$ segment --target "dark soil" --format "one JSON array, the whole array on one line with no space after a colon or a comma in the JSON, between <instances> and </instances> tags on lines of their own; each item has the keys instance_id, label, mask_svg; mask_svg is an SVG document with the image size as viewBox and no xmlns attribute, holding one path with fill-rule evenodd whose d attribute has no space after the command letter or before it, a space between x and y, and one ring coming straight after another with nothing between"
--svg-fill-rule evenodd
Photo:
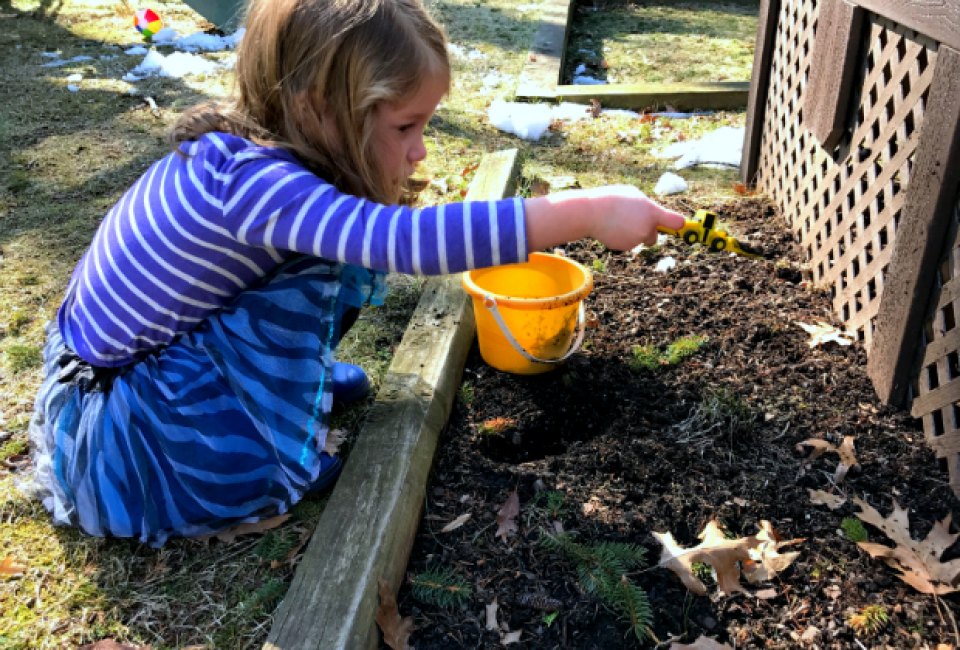
<instances>
[{"instance_id":1,"label":"dark soil","mask_svg":"<svg viewBox=\"0 0 960 650\"><path fill-rule=\"evenodd\" d=\"M423 517L408 568L408 578L433 568L454 571L471 589L464 604L441 607L416 599L409 583L400 589L400 612L414 617L416 628L410 643L417 648L501 648L504 630L523 632L518 647L587 649L655 646L656 640L638 641L628 621L584 586L571 559L543 542L544 536L562 531L578 543L627 542L646 548L646 568L631 570L625 577L646 591L653 614L652 636L667 647L672 640L690 643L703 634L733 647L907 648L957 644L953 621L960 600L955 593L936 600L905 585L891 568L871 558L844 534L840 522L859 511L848 499L860 497L888 516L895 500L908 509L914 539L924 538L935 521L960 510L941 466L925 445L919 422L878 402L865 372L865 352L860 344L808 347L809 336L797 323L835 322L827 294L809 286L789 229L766 203L746 197L735 204L713 206L731 231L764 249L768 258L757 260L715 253L674 241L641 254L615 253L584 244L569 247L567 254L595 270L595 288L586 303L594 322L583 348L560 369L540 376L517 376L490 369L474 349L467 362L463 386L438 450ZM708 596L693 596L673 572L656 566L661 549L652 532L671 532L682 547L696 546L698 533L715 518L733 538L756 534L760 520L768 520L784 540L802 537L797 560L768 584L744 585L750 593L720 594L705 567ZM811 437L838 443L854 435L859 465L838 486L832 483L839 456L829 453L808 463L796 444ZM653 345L661 349L690 334L708 338L691 358L650 370L636 367L634 346ZM515 488L521 500L517 534L497 538L497 511ZM808 487L848 498L838 511L811 503ZM868 608L884 613L869 630L851 618ZM485 606L495 601L501 630L486 630ZM674 256L678 265L665 274L654 270L659 259ZM466 512L472 518L450 533L440 529ZM867 525L870 541L890 544L881 531Z\"/></svg>"}]
</instances>

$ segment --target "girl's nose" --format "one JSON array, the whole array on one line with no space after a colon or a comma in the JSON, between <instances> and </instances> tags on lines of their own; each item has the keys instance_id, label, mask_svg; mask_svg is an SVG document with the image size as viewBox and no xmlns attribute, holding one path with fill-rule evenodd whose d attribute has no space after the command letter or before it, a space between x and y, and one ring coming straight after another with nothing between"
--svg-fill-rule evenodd
<instances>
[{"instance_id":1,"label":"girl's nose","mask_svg":"<svg viewBox=\"0 0 960 650\"><path fill-rule=\"evenodd\" d=\"M427 151L425 145L423 137L421 136L416 141L408 154L408 160L412 163L417 163L425 159L427 155Z\"/></svg>"}]
</instances>

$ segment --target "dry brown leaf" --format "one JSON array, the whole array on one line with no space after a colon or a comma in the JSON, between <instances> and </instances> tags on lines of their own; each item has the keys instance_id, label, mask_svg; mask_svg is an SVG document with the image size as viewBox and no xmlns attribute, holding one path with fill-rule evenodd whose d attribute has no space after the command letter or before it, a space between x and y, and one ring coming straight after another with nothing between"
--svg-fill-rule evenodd
<instances>
[{"instance_id":1,"label":"dry brown leaf","mask_svg":"<svg viewBox=\"0 0 960 650\"><path fill-rule=\"evenodd\" d=\"M486 618L485 629L489 631L498 629L497 615L498 607L497 597L495 597L491 603L485 605L485 610Z\"/></svg>"},{"instance_id":2,"label":"dry brown leaf","mask_svg":"<svg viewBox=\"0 0 960 650\"><path fill-rule=\"evenodd\" d=\"M817 490L808 488L808 492L810 497L811 502L815 505L825 505L831 510L835 510L843 506L846 502L846 498L842 496L829 493L821 490Z\"/></svg>"},{"instance_id":3,"label":"dry brown leaf","mask_svg":"<svg viewBox=\"0 0 960 650\"><path fill-rule=\"evenodd\" d=\"M498 527L495 536L502 538L505 542L509 536L517 532L517 527L516 518L519 514L520 510L520 504L518 495L516 489L514 489L498 511L496 522Z\"/></svg>"},{"instance_id":4,"label":"dry brown leaf","mask_svg":"<svg viewBox=\"0 0 960 650\"><path fill-rule=\"evenodd\" d=\"M796 324L806 331L811 337L807 344L811 348L831 342L844 346L848 346L855 342L856 338L852 332L841 330L827 323L821 321L814 325L796 321Z\"/></svg>"},{"instance_id":5,"label":"dry brown leaf","mask_svg":"<svg viewBox=\"0 0 960 650\"><path fill-rule=\"evenodd\" d=\"M826 440L809 438L797 444L798 448L802 446L809 446L815 449L806 460L811 461L828 452L838 453L840 459L833 478L834 484L838 484L842 482L849 471L860 466L855 454L854 441L854 436L845 436L839 448Z\"/></svg>"},{"instance_id":6,"label":"dry brown leaf","mask_svg":"<svg viewBox=\"0 0 960 650\"><path fill-rule=\"evenodd\" d=\"M457 529L463 525L467 521L472 517L471 513L466 513L461 515L443 527L440 532L447 533Z\"/></svg>"},{"instance_id":7,"label":"dry brown leaf","mask_svg":"<svg viewBox=\"0 0 960 650\"><path fill-rule=\"evenodd\" d=\"M120 643L112 639L103 639L93 643L78 647L78 650L150 650L151 646L141 646L125 644Z\"/></svg>"},{"instance_id":8,"label":"dry brown leaf","mask_svg":"<svg viewBox=\"0 0 960 650\"><path fill-rule=\"evenodd\" d=\"M340 446L345 442L347 435L345 431L340 429L333 429L328 431L323 451L329 455L334 456L338 454Z\"/></svg>"},{"instance_id":9,"label":"dry brown leaf","mask_svg":"<svg viewBox=\"0 0 960 650\"><path fill-rule=\"evenodd\" d=\"M745 540L756 539L755 543L749 546L750 560L744 563L742 567L743 574L751 584L755 584L769 580L787 568L798 556L800 552L779 553L780 549L805 541L801 538L787 541L781 541L769 521L760 520L760 532L752 538L744 538Z\"/></svg>"},{"instance_id":10,"label":"dry brown leaf","mask_svg":"<svg viewBox=\"0 0 960 650\"><path fill-rule=\"evenodd\" d=\"M530 195L533 197L539 197L544 196L550 193L551 185L546 179L537 178L530 184Z\"/></svg>"},{"instance_id":11,"label":"dry brown leaf","mask_svg":"<svg viewBox=\"0 0 960 650\"><path fill-rule=\"evenodd\" d=\"M922 593L941 595L960 591L960 558L945 562L939 561L942 554L960 538L960 533L954 534L949 533L951 514L935 524L924 540L915 540L910 536L908 512L895 501L893 513L885 518L874 508L859 498L853 498L854 503L863 511L856 514L861 520L878 528L897 545L893 548L870 542L857 542L873 558L878 558L899 572L902 580Z\"/></svg>"},{"instance_id":12,"label":"dry brown leaf","mask_svg":"<svg viewBox=\"0 0 960 650\"><path fill-rule=\"evenodd\" d=\"M672 643L669 650L733 650L729 645L720 643L710 638L704 636L700 636L691 644Z\"/></svg>"},{"instance_id":13,"label":"dry brown leaf","mask_svg":"<svg viewBox=\"0 0 960 650\"><path fill-rule=\"evenodd\" d=\"M22 576L27 567L23 564L18 562L11 556L5 556L0 562L0 575L9 578L19 577Z\"/></svg>"},{"instance_id":14,"label":"dry brown leaf","mask_svg":"<svg viewBox=\"0 0 960 650\"><path fill-rule=\"evenodd\" d=\"M674 571L688 589L698 595L706 595L706 586L694 574L692 565L697 562L708 564L714 569L719 590L727 594L746 590L740 583L740 565L743 564L743 575L752 583L766 580L787 567L799 553L779 554L779 548L800 541L780 542L768 521L761 521L761 530L757 535L736 539L728 539L717 521L713 520L707 524L699 536L701 543L693 548L682 548L670 533L652 533L663 547L659 564Z\"/></svg>"},{"instance_id":15,"label":"dry brown leaf","mask_svg":"<svg viewBox=\"0 0 960 650\"><path fill-rule=\"evenodd\" d=\"M413 617L401 617L394 594L385 580L381 578L378 580L379 590L379 605L375 617L376 621L382 632L384 643L393 650L412 650L409 644L409 638L414 628L413 623Z\"/></svg>"},{"instance_id":16,"label":"dry brown leaf","mask_svg":"<svg viewBox=\"0 0 960 650\"><path fill-rule=\"evenodd\" d=\"M501 645L507 645L515 643L519 643L522 635L522 630L518 630L514 631L511 631L501 634Z\"/></svg>"},{"instance_id":17,"label":"dry brown leaf","mask_svg":"<svg viewBox=\"0 0 960 650\"><path fill-rule=\"evenodd\" d=\"M250 523L244 523L233 526L220 531L214 535L220 541L226 543L231 543L235 541L237 537L252 534L259 534L279 526L285 522L290 516L289 512L284 514Z\"/></svg>"},{"instance_id":18,"label":"dry brown leaf","mask_svg":"<svg viewBox=\"0 0 960 650\"><path fill-rule=\"evenodd\" d=\"M600 101L596 99L591 99L589 113L593 118L597 118L601 115L602 111L602 106Z\"/></svg>"}]
</instances>

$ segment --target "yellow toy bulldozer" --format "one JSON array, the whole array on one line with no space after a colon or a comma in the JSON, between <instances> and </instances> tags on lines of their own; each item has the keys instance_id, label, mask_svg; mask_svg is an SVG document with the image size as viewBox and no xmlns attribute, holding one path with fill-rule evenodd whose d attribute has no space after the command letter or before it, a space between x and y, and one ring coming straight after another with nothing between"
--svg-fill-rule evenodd
<instances>
[{"instance_id":1,"label":"yellow toy bulldozer","mask_svg":"<svg viewBox=\"0 0 960 650\"><path fill-rule=\"evenodd\" d=\"M744 256L753 258L762 257L761 253L747 245L742 243L725 231L716 227L717 215L710 211L701 209L697 211L692 219L687 219L683 227L678 230L661 227L657 228L662 232L682 238L688 244L700 243L713 252L728 251Z\"/></svg>"}]
</instances>

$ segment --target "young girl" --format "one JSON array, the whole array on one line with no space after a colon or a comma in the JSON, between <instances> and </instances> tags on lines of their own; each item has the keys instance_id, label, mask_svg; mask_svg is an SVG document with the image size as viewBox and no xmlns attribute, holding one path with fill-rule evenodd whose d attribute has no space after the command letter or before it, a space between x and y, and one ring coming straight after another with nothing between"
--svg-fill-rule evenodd
<instances>
[{"instance_id":1,"label":"young girl","mask_svg":"<svg viewBox=\"0 0 960 650\"><path fill-rule=\"evenodd\" d=\"M568 192L544 197L409 208L405 182L426 154L422 133L451 82L445 37L417 0L253 0L237 63L237 97L229 106L203 105L186 112L174 128L175 151L154 164L110 210L74 272L45 347L45 374L31 425L38 484L56 523L76 525L89 534L131 537L159 546L172 535L193 536L284 512L308 492L328 486L339 472L341 460L324 452L332 401L363 395L368 385L361 369L334 363L334 348L361 305L383 300L385 273L442 274L526 260L528 252L591 236L615 250L655 241L658 226L680 228L684 220L626 185Z\"/></svg>"}]
</instances>

